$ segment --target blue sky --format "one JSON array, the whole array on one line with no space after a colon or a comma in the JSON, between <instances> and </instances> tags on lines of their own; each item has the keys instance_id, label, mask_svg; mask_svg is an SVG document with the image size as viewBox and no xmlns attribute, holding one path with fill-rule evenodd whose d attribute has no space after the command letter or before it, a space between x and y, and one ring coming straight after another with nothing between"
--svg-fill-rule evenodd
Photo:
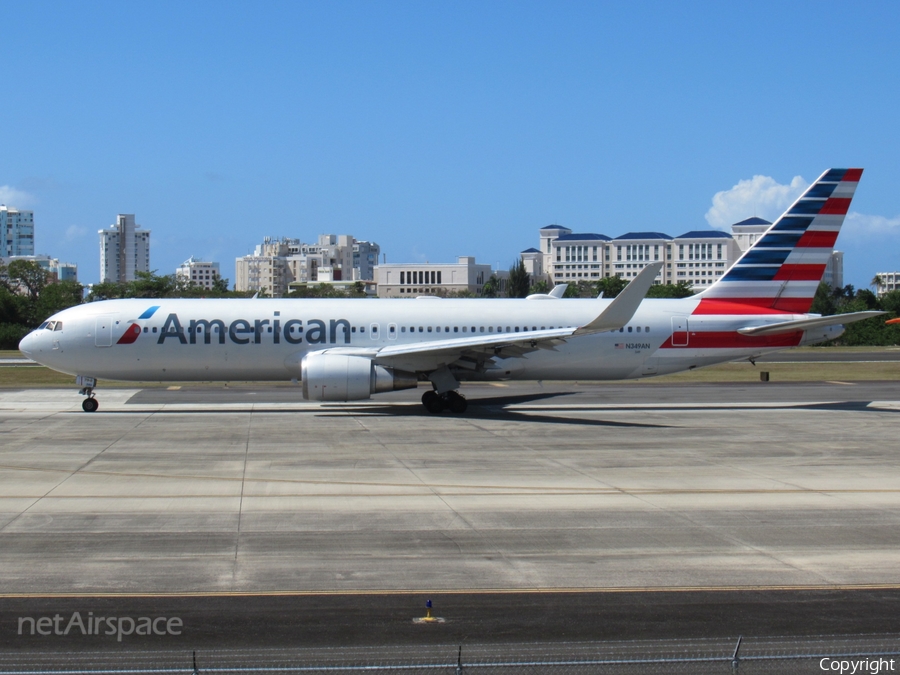
<instances>
[{"instance_id":1,"label":"blue sky","mask_svg":"<svg viewBox=\"0 0 900 675\"><path fill-rule=\"evenodd\" d=\"M344 233L379 242L389 262L450 260L465 254L507 269L521 250L538 244L538 228L550 223L613 236L638 229L677 234L755 215L773 219L796 192L830 166L866 168L837 248L845 251L845 282L865 287L877 271L900 270L900 51L895 44L900 2L791 2L253 2L0 2L4 28L0 67L6 100L0 108L0 202L35 210L37 251L78 263L82 282L99 280L98 230L113 223L117 213L136 213L138 223L151 230L151 267L168 274L189 255L220 261L224 275L234 279L234 258L247 253L265 236L289 236L312 242L321 233Z\"/></svg>"}]
</instances>

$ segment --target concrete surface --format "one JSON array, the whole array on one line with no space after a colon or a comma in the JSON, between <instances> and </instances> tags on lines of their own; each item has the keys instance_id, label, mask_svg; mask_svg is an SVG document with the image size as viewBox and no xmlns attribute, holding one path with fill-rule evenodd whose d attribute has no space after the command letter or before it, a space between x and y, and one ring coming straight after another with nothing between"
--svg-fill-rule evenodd
<instances>
[{"instance_id":1,"label":"concrete surface","mask_svg":"<svg viewBox=\"0 0 900 675\"><path fill-rule=\"evenodd\" d=\"M305 404L292 387L99 391L100 413L83 413L75 390L0 391L0 594L420 591L618 589L850 588L900 585L900 458L900 383L850 385L524 385L466 387L472 406L466 415L429 416L416 401L420 392L401 392L370 402L342 405Z\"/></svg>"}]
</instances>

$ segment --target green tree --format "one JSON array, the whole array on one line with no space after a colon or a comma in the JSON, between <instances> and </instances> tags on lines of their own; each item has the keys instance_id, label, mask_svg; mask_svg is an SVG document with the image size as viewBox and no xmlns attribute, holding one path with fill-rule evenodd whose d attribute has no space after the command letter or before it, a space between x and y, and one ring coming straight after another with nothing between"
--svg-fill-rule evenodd
<instances>
[{"instance_id":1,"label":"green tree","mask_svg":"<svg viewBox=\"0 0 900 675\"><path fill-rule=\"evenodd\" d=\"M574 284L569 284L563 297L566 298L595 298L598 294L595 287L595 283L585 280L581 280Z\"/></svg>"},{"instance_id":2,"label":"green tree","mask_svg":"<svg viewBox=\"0 0 900 675\"><path fill-rule=\"evenodd\" d=\"M651 286L646 297L653 298L681 298L688 297L694 294L691 283L687 281L680 281L675 284L659 284Z\"/></svg>"},{"instance_id":3,"label":"green tree","mask_svg":"<svg viewBox=\"0 0 900 675\"><path fill-rule=\"evenodd\" d=\"M482 288L482 297L489 298L493 298L498 297L500 290L500 279L493 273L488 280L484 284Z\"/></svg>"},{"instance_id":4,"label":"green tree","mask_svg":"<svg viewBox=\"0 0 900 675\"><path fill-rule=\"evenodd\" d=\"M159 298L176 297L178 294L178 285L174 275L167 275L163 276L157 275L155 271L151 272L145 272L139 271L135 273L135 280L131 282L127 283L126 297L137 298Z\"/></svg>"},{"instance_id":5,"label":"green tree","mask_svg":"<svg viewBox=\"0 0 900 675\"><path fill-rule=\"evenodd\" d=\"M523 259L519 259L509 270L509 274L507 292L508 297L513 298L524 298L529 294L530 286L530 275L527 273Z\"/></svg>"},{"instance_id":6,"label":"green tree","mask_svg":"<svg viewBox=\"0 0 900 675\"><path fill-rule=\"evenodd\" d=\"M604 298L614 298L624 289L627 284L626 280L624 278L616 276L608 276L610 277L605 277L595 282L597 296L602 292Z\"/></svg>"},{"instance_id":7,"label":"green tree","mask_svg":"<svg viewBox=\"0 0 900 675\"><path fill-rule=\"evenodd\" d=\"M535 282L532 286L530 290L530 294L547 294L551 290L547 281L542 279Z\"/></svg>"},{"instance_id":8,"label":"green tree","mask_svg":"<svg viewBox=\"0 0 900 675\"><path fill-rule=\"evenodd\" d=\"M83 300L84 288L82 284L74 281L63 281L46 285L36 302L36 321L41 322L54 314L67 308L81 304Z\"/></svg>"},{"instance_id":9,"label":"green tree","mask_svg":"<svg viewBox=\"0 0 900 675\"><path fill-rule=\"evenodd\" d=\"M90 302L114 299L125 298L128 290L125 283L107 281L92 284L86 301Z\"/></svg>"},{"instance_id":10,"label":"green tree","mask_svg":"<svg viewBox=\"0 0 900 675\"><path fill-rule=\"evenodd\" d=\"M826 282L820 282L817 289L810 311L812 313L816 313L825 316L829 316L835 314L837 309L836 302L836 297L831 286Z\"/></svg>"},{"instance_id":11,"label":"green tree","mask_svg":"<svg viewBox=\"0 0 900 675\"><path fill-rule=\"evenodd\" d=\"M19 259L9 263L6 270L6 274L11 284L14 283L26 290L32 302L35 302L43 289L50 281L51 275L38 264L32 261Z\"/></svg>"}]
</instances>

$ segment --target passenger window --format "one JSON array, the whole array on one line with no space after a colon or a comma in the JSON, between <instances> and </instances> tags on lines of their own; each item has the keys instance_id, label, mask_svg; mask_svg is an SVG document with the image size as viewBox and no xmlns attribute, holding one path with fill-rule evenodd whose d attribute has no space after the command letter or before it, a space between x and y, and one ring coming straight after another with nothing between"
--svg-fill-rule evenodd
<instances>
[{"instance_id":1,"label":"passenger window","mask_svg":"<svg viewBox=\"0 0 900 675\"><path fill-rule=\"evenodd\" d=\"M439 326L437 327L436 328L436 332L440 333L441 331L441 327Z\"/></svg>"},{"instance_id":2,"label":"passenger window","mask_svg":"<svg viewBox=\"0 0 900 675\"><path fill-rule=\"evenodd\" d=\"M488 328L488 332L493 333L493 328L492 326Z\"/></svg>"},{"instance_id":3,"label":"passenger window","mask_svg":"<svg viewBox=\"0 0 900 675\"><path fill-rule=\"evenodd\" d=\"M641 332L641 328L639 325L636 329L636 332L640 333Z\"/></svg>"},{"instance_id":4,"label":"passenger window","mask_svg":"<svg viewBox=\"0 0 900 675\"><path fill-rule=\"evenodd\" d=\"M429 326L427 329L427 332L431 333L432 331L432 327Z\"/></svg>"},{"instance_id":5,"label":"passenger window","mask_svg":"<svg viewBox=\"0 0 900 675\"><path fill-rule=\"evenodd\" d=\"M354 326L351 329L352 334L357 332L357 328L358 327Z\"/></svg>"},{"instance_id":6,"label":"passenger window","mask_svg":"<svg viewBox=\"0 0 900 675\"><path fill-rule=\"evenodd\" d=\"M147 333L149 332L149 328L145 326L144 328L143 326L143 333ZM217 328L218 330L218 327Z\"/></svg>"},{"instance_id":7,"label":"passenger window","mask_svg":"<svg viewBox=\"0 0 900 675\"><path fill-rule=\"evenodd\" d=\"M365 327L361 326L359 330L360 330L360 333L364 333L365 331ZM293 330L293 325L292 328Z\"/></svg>"},{"instance_id":8,"label":"passenger window","mask_svg":"<svg viewBox=\"0 0 900 675\"><path fill-rule=\"evenodd\" d=\"M629 333L633 331L633 328L630 326L629 325L627 329Z\"/></svg>"},{"instance_id":9,"label":"passenger window","mask_svg":"<svg viewBox=\"0 0 900 675\"><path fill-rule=\"evenodd\" d=\"M157 333L158 331L158 327L153 326L152 331L153 333Z\"/></svg>"},{"instance_id":10,"label":"passenger window","mask_svg":"<svg viewBox=\"0 0 900 675\"><path fill-rule=\"evenodd\" d=\"M401 332L404 333L406 332L406 327L401 327Z\"/></svg>"},{"instance_id":11,"label":"passenger window","mask_svg":"<svg viewBox=\"0 0 900 675\"><path fill-rule=\"evenodd\" d=\"M460 332L459 331L459 327L457 326L458 327L454 327L454 333Z\"/></svg>"},{"instance_id":12,"label":"passenger window","mask_svg":"<svg viewBox=\"0 0 900 675\"><path fill-rule=\"evenodd\" d=\"M450 328L449 327L445 327L445 332L450 332Z\"/></svg>"},{"instance_id":13,"label":"passenger window","mask_svg":"<svg viewBox=\"0 0 900 675\"><path fill-rule=\"evenodd\" d=\"M646 326L645 328L645 332L649 332L650 329L649 326Z\"/></svg>"},{"instance_id":14,"label":"passenger window","mask_svg":"<svg viewBox=\"0 0 900 675\"><path fill-rule=\"evenodd\" d=\"M483 333L484 332L484 328L483 326L479 328L479 332Z\"/></svg>"},{"instance_id":15,"label":"passenger window","mask_svg":"<svg viewBox=\"0 0 900 675\"><path fill-rule=\"evenodd\" d=\"M463 326L462 330L464 333L467 332L467 327L465 326Z\"/></svg>"},{"instance_id":16,"label":"passenger window","mask_svg":"<svg viewBox=\"0 0 900 675\"><path fill-rule=\"evenodd\" d=\"M424 329L421 325L418 329L419 334L420 333L424 332Z\"/></svg>"}]
</instances>

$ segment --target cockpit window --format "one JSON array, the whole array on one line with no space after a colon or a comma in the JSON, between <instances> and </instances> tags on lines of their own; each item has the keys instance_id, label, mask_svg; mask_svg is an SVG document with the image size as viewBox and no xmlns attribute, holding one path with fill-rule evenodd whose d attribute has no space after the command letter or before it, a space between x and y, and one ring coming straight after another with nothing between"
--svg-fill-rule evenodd
<instances>
[{"instance_id":1,"label":"cockpit window","mask_svg":"<svg viewBox=\"0 0 900 675\"><path fill-rule=\"evenodd\" d=\"M43 329L47 327L49 323L49 322L44 321L38 328L38 330Z\"/></svg>"},{"instance_id":2,"label":"cockpit window","mask_svg":"<svg viewBox=\"0 0 900 675\"><path fill-rule=\"evenodd\" d=\"M51 321L47 323L47 330L53 331L55 328L56 321Z\"/></svg>"},{"instance_id":3,"label":"cockpit window","mask_svg":"<svg viewBox=\"0 0 900 675\"><path fill-rule=\"evenodd\" d=\"M53 330L56 331L62 331L63 329L63 322L61 321L57 321Z\"/></svg>"}]
</instances>

